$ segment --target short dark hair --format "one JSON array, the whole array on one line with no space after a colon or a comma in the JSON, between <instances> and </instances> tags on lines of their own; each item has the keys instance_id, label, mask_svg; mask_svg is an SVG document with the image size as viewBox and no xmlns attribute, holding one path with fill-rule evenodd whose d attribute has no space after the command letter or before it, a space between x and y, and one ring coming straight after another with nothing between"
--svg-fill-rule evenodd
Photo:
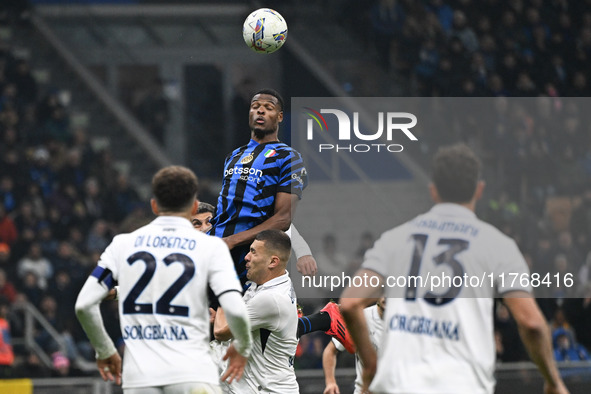
<instances>
[{"instance_id":1,"label":"short dark hair","mask_svg":"<svg viewBox=\"0 0 591 394\"><path fill-rule=\"evenodd\" d=\"M256 235L255 239L264 243L266 248L273 254L277 255L281 260L282 262L286 263L289 259L291 252L291 241L289 236L283 231L274 229L264 230Z\"/></svg>"},{"instance_id":2,"label":"short dark hair","mask_svg":"<svg viewBox=\"0 0 591 394\"><path fill-rule=\"evenodd\" d=\"M181 212L189 208L193 203L197 197L198 185L197 177L192 170L182 166L168 166L158 171L152 178L152 191L157 204L160 210L166 212Z\"/></svg>"},{"instance_id":3,"label":"short dark hair","mask_svg":"<svg viewBox=\"0 0 591 394\"><path fill-rule=\"evenodd\" d=\"M480 169L481 165L479 160L471 148L464 144L460 143L440 148L434 157L432 169L432 180L442 201L446 202L461 203L465 203L470 201L474 195L480 175Z\"/></svg>"},{"instance_id":4,"label":"short dark hair","mask_svg":"<svg viewBox=\"0 0 591 394\"><path fill-rule=\"evenodd\" d=\"M212 213L215 217L216 208L212 205L208 203L203 202L199 202L197 214L203 213L207 213L205 212Z\"/></svg>"},{"instance_id":5,"label":"short dark hair","mask_svg":"<svg viewBox=\"0 0 591 394\"><path fill-rule=\"evenodd\" d=\"M280 106L280 110L283 111L284 107L284 102L282 97L276 90L268 88L264 88L266 89L261 89L255 92L254 96L253 97L259 94L265 94L270 95L276 98Z\"/></svg>"}]
</instances>

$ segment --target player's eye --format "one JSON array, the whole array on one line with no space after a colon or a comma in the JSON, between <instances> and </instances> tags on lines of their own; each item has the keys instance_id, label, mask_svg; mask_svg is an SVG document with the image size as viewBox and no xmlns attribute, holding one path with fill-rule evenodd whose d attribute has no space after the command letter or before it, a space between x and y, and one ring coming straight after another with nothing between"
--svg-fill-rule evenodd
<instances>
[{"instance_id":1,"label":"player's eye","mask_svg":"<svg viewBox=\"0 0 591 394\"><path fill-rule=\"evenodd\" d=\"M201 226L203 224L200 220L196 219L193 219L192 223L194 227L195 226Z\"/></svg>"}]
</instances>

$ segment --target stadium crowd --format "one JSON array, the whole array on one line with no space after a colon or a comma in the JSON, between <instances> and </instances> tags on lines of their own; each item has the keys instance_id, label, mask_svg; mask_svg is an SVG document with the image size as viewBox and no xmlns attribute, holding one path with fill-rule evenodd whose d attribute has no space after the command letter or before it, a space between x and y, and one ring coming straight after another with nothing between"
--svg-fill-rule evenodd
<instances>
[{"instance_id":1,"label":"stadium crowd","mask_svg":"<svg viewBox=\"0 0 591 394\"><path fill-rule=\"evenodd\" d=\"M117 171L108 149L96 150L92 147L85 129L71 127L67 104L59 87L40 87L33 75L28 59L15 57L9 41L0 41L0 306L0 321L8 321L12 337L23 337L24 323L21 315L10 308L14 303L26 300L32 303L60 334L67 345L66 355L44 327L35 327L35 340L52 359L54 369L45 368L35 353L29 352L20 344L4 357L0 357L0 365L12 365L11 368L2 367L2 376L34 376L69 375L78 373L75 361L93 357L84 335L72 311L76 295L101 253L116 233L135 226L134 219L145 217L148 208L140 199L125 173ZM118 328L116 323L111 326L116 336Z\"/></svg>"},{"instance_id":2,"label":"stadium crowd","mask_svg":"<svg viewBox=\"0 0 591 394\"><path fill-rule=\"evenodd\" d=\"M454 1L435 0L415 1L377 0L365 5L366 11L344 16L346 23L359 22L366 32L364 40L375 42L380 64L413 77L412 94L423 96L500 97L548 96L546 118L537 119L536 108L512 109L507 121L486 123L498 126L475 134L469 124L459 128L455 137L479 146L499 179L489 200L480 205L480 215L516 239L534 272L574 272L578 281L567 293L564 288L548 289L539 301L554 332L556 359L561 360L584 359L591 344L591 135L585 113L564 98L590 96L591 2L543 1L460 0ZM9 329L13 336L22 336L25 322L10 307L23 299L33 303L69 344L65 355L42 326L36 329L36 341L53 359L53 371L45 368L35 354L18 345L6 358L0 343L0 373L4 376L61 376L80 374L75 361L95 357L73 313L75 297L99 256L115 234L134 228L147 217L148 208L131 185L126 174L117 171L108 148L98 151L91 146L86 130L70 126L68 108L58 88L42 89L36 82L27 59L15 57L8 42L0 41L0 330ZM509 312L500 303L495 310L498 360L515 361L527 359ZM303 336L296 366L321 368L321 355L328 336ZM340 250L336 257L354 270L373 236L363 233L358 250ZM114 303L106 302L103 307L113 318L105 320L113 337L120 338ZM320 269L333 252L339 236L326 236L327 250L317 253ZM356 5L341 10L360 10Z\"/></svg>"}]
</instances>

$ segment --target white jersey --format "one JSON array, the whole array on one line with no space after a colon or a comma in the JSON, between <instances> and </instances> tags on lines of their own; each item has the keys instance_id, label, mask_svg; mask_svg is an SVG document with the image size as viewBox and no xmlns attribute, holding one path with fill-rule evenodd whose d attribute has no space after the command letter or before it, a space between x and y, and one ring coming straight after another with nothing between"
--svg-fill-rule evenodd
<instances>
[{"instance_id":1,"label":"white jersey","mask_svg":"<svg viewBox=\"0 0 591 394\"><path fill-rule=\"evenodd\" d=\"M231 291L241 291L229 250L222 239L209 236L195 230L189 221L183 218L160 216L149 224L131 233L116 236L101 256L98 266L107 278L109 270L119 285L119 307L121 331L126 346L122 375L123 388L158 386L189 382L219 383L217 370L209 351L209 318L207 294L208 282L216 296Z\"/></svg>"},{"instance_id":2,"label":"white jersey","mask_svg":"<svg viewBox=\"0 0 591 394\"><path fill-rule=\"evenodd\" d=\"M364 309L364 314L367 324L370 341L375 349L378 350L380 346L381 339L384 328L383 320L380 318L377 305L374 305ZM362 364L357 354L355 354L355 366L356 370L355 389L355 393L353 394L361 393L362 385ZM339 351L344 351L345 349L341 342L334 338L332 338L332 342Z\"/></svg>"},{"instance_id":3,"label":"white jersey","mask_svg":"<svg viewBox=\"0 0 591 394\"><path fill-rule=\"evenodd\" d=\"M287 273L258 286L253 283L247 290L244 296L253 336L253 345L251 355L244 372L243 379L250 387L253 392L259 393L298 394L299 390L293 366L298 340L296 335L298 322L297 311L297 303L291 280Z\"/></svg>"},{"instance_id":4,"label":"white jersey","mask_svg":"<svg viewBox=\"0 0 591 394\"><path fill-rule=\"evenodd\" d=\"M493 393L495 384L494 373L495 353L493 330L493 297L515 290L531 291L528 281L512 280L517 275L528 275L528 268L515 242L492 226L478 219L472 211L457 204L443 203L436 205L428 212L384 234L366 254L363 268L375 271L386 278L386 292L385 333L379 348L378 370L370 388L373 393L419 392L424 393ZM465 278L467 282L439 283L432 278L459 277ZM413 280L412 276L421 277L425 282L421 283Z\"/></svg>"}]
</instances>

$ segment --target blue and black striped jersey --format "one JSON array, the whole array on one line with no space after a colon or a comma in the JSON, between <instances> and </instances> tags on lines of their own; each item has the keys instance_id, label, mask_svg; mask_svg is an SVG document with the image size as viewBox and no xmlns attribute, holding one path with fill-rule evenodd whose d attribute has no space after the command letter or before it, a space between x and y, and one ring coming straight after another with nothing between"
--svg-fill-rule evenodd
<instances>
[{"instance_id":1,"label":"blue and black striped jersey","mask_svg":"<svg viewBox=\"0 0 591 394\"><path fill-rule=\"evenodd\" d=\"M233 151L225 160L222 188L217 203L217 215L212 220L212 228L209 234L221 237L226 237L250 229L263 222L273 215L276 193L281 192L296 194L301 198L303 189L307 186L307 173L301 155L289 146L280 142L258 143L251 139L249 143ZM238 267L244 262L235 260L236 268L239 275L243 273L243 267Z\"/></svg>"}]
</instances>

